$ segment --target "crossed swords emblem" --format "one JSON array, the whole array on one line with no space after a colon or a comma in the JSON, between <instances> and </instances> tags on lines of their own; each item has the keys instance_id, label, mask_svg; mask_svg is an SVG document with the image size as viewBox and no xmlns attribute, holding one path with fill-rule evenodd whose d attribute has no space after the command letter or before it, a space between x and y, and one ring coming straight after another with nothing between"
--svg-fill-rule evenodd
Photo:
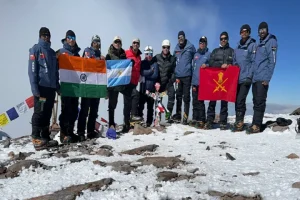
<instances>
[{"instance_id":1,"label":"crossed swords emblem","mask_svg":"<svg viewBox=\"0 0 300 200\"><path fill-rule=\"evenodd\" d=\"M225 88L224 84L228 79L227 77L224 81L223 79L223 75L225 75L221 72L219 73L218 74L218 81L214 79L213 79L214 81L217 85L213 92L214 93L221 90L222 91L227 92L227 90Z\"/></svg>"}]
</instances>

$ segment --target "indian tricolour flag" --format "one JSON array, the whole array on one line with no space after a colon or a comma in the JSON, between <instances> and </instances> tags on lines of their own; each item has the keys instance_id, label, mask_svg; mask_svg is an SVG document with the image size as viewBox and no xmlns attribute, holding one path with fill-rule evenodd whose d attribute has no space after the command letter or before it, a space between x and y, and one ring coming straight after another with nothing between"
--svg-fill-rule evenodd
<instances>
[{"instance_id":1,"label":"indian tricolour flag","mask_svg":"<svg viewBox=\"0 0 300 200\"><path fill-rule=\"evenodd\" d=\"M59 68L61 88L61 96L75 97L98 98L102 98L106 97L107 93L107 83L106 64L104 60L100 60L84 58L66 55L67 54L63 54L59 56Z\"/></svg>"}]
</instances>

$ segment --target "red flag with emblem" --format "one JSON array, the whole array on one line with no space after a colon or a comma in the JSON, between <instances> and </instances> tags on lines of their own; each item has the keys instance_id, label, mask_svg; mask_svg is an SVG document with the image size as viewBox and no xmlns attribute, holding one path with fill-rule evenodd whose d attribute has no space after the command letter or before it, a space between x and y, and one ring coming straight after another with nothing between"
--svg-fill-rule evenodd
<instances>
[{"instance_id":1,"label":"red flag with emblem","mask_svg":"<svg viewBox=\"0 0 300 200\"><path fill-rule=\"evenodd\" d=\"M210 101L222 100L235 103L236 99L237 87L240 69L238 66L231 66L226 69L219 68L213 67L201 68L199 72L199 80L199 85L198 100L212 100Z\"/></svg>"}]
</instances>

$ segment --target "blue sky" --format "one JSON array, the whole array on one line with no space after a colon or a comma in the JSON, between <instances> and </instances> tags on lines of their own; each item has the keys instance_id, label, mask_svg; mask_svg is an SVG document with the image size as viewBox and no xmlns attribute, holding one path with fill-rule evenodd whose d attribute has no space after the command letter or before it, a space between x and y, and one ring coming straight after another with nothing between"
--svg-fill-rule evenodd
<instances>
[{"instance_id":1,"label":"blue sky","mask_svg":"<svg viewBox=\"0 0 300 200\"><path fill-rule=\"evenodd\" d=\"M208 46L211 51L219 44L219 35L223 30L229 33L231 47L235 47L240 38L239 33L240 27L247 22L252 27L252 36L258 40L257 29L260 22L265 21L269 24L269 31L278 37L278 56L276 68L270 86L267 103L290 104L300 105L298 89L299 81L299 71L296 60L299 55L299 23L295 20L300 19L300 13L297 9L299 5L298 1L276 1L266 0L262 1L254 0L250 2L235 0L222 1L212 0L153 0L149 1L133 0L66 0L62 1L54 0L45 1L35 0L20 1L2 0L0 8L0 27L1 33L0 42L1 46L0 51L1 64L0 83L2 87L0 109L1 113L21 102L31 95L30 87L27 73L29 50L38 40L38 32L41 26L47 26L51 32L52 49L56 50L62 47L61 41L67 30L71 29L76 33L78 45L82 48L81 54L85 47L89 46L92 35L97 34L102 38L102 53L106 54L109 46L112 42L114 36L118 35L123 38L123 49L128 49L133 38L140 37L142 50L148 45L153 46L155 54L161 52L161 42L165 39L170 39L172 52L177 42L177 35L180 30L184 30L188 39L197 47L199 39L202 35L208 36ZM29 134L31 129L30 124L32 109L8 125L3 129L13 137ZM108 100L101 99L99 109L99 116L107 119ZM123 97L119 95L116 113L122 113L123 107ZM122 123L123 115L116 115L116 123ZM247 102L252 103L252 96L250 91ZM290 112L285 109L283 112Z\"/></svg>"}]
</instances>

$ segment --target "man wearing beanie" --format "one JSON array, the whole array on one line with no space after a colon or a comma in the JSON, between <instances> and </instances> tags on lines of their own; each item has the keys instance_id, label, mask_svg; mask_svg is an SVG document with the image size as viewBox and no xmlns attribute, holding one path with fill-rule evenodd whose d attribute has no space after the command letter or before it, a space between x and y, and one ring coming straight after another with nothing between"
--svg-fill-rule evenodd
<instances>
[{"instance_id":1,"label":"man wearing beanie","mask_svg":"<svg viewBox=\"0 0 300 200\"><path fill-rule=\"evenodd\" d=\"M190 93L192 74L192 63L196 50L193 44L192 44L186 39L185 34L183 31L179 31L178 36L178 43L176 46L174 50L174 54L172 55L176 56L176 66L175 71L176 83L178 87L176 91L176 114L171 117L175 121L180 122L182 117L181 113L182 109L182 99L184 102L184 108L183 121L182 123L186 125L189 114L190 102Z\"/></svg>"},{"instance_id":2,"label":"man wearing beanie","mask_svg":"<svg viewBox=\"0 0 300 200\"><path fill-rule=\"evenodd\" d=\"M29 57L28 72L31 88L32 93L34 97L34 112L32 118L32 141L35 149L38 150L46 149L50 147L57 146L58 142L54 140L50 139L50 134L49 127L56 94L56 92L59 92L59 81L58 68L56 56L55 51L51 47L51 41L50 43L51 35L49 29L45 27L42 27L39 32L39 39L38 44L35 44L29 51Z\"/></svg>"},{"instance_id":3,"label":"man wearing beanie","mask_svg":"<svg viewBox=\"0 0 300 200\"><path fill-rule=\"evenodd\" d=\"M59 117L61 131L60 129L60 139L62 143L66 144L79 141L78 140L78 136L74 134L74 130L75 122L77 118L78 114L78 102L79 98L77 97L68 97L65 96L61 97L61 113ZM80 57L79 52L81 50L78 46L76 42L76 37L75 33L71 30L68 30L64 39L61 40L64 47L59 50L60 55L61 54L67 54L71 56L75 56Z\"/></svg>"},{"instance_id":4,"label":"man wearing beanie","mask_svg":"<svg viewBox=\"0 0 300 200\"><path fill-rule=\"evenodd\" d=\"M193 108L193 117L191 123L190 121L190 125L200 129L204 128L204 125L206 121L205 106L205 104L203 100L198 100L199 82L199 74L200 68L204 68L208 66L209 58L210 60L210 55L211 53L207 47L207 38L203 35L199 40L199 47L195 55L193 60L194 66L192 81L192 96L193 100L192 104Z\"/></svg>"},{"instance_id":5,"label":"man wearing beanie","mask_svg":"<svg viewBox=\"0 0 300 200\"><path fill-rule=\"evenodd\" d=\"M79 141L84 141L85 139L85 131L87 125L87 138L91 139L99 137L99 135L95 130L95 126L96 120L98 116L98 109L100 101L100 98L83 98L82 96L81 101L80 110L78 118L77 129L77 134L79 137ZM88 58L100 60L105 60L105 57L102 57L100 47L101 49L101 40L99 36L98 35L94 35L91 39L91 47L86 47L83 53L83 57ZM88 116L88 120L87 122L87 118Z\"/></svg>"},{"instance_id":6,"label":"man wearing beanie","mask_svg":"<svg viewBox=\"0 0 300 200\"><path fill-rule=\"evenodd\" d=\"M234 59L233 64L240 67L239 79L238 83L235 106L236 118L235 122L231 128L232 132L243 131L244 127L244 118L246 111L246 99L251 86L253 75L253 70L255 67L255 63L256 43L255 39L250 37L251 29L249 25L245 23L240 29L241 40L238 43L234 53Z\"/></svg>"},{"instance_id":7,"label":"man wearing beanie","mask_svg":"<svg viewBox=\"0 0 300 200\"><path fill-rule=\"evenodd\" d=\"M229 42L229 37L227 32L222 32L220 35L220 47L217 48L212 51L209 62L209 66L212 67L216 67L227 68L234 63L233 62L234 51L229 45L228 40ZM227 128L228 107L228 103L229 102L221 100L220 121L220 129L222 130L226 130ZM210 101L209 104L207 114L207 121L204 128L207 129L212 129L213 122L215 118L215 113L216 101Z\"/></svg>"},{"instance_id":8,"label":"man wearing beanie","mask_svg":"<svg viewBox=\"0 0 300 200\"><path fill-rule=\"evenodd\" d=\"M258 28L258 32L260 37L260 41L257 45L255 60L255 66L253 70L252 87L253 101L254 107L253 105L254 112L253 116L252 125L248 128L247 132L248 134L257 133L261 132L261 127L264 115L266 104L267 95L269 87L269 83L273 75L274 70L276 62L277 54L277 39L275 35L269 33L268 24L265 22L261 22Z\"/></svg>"}]
</instances>

